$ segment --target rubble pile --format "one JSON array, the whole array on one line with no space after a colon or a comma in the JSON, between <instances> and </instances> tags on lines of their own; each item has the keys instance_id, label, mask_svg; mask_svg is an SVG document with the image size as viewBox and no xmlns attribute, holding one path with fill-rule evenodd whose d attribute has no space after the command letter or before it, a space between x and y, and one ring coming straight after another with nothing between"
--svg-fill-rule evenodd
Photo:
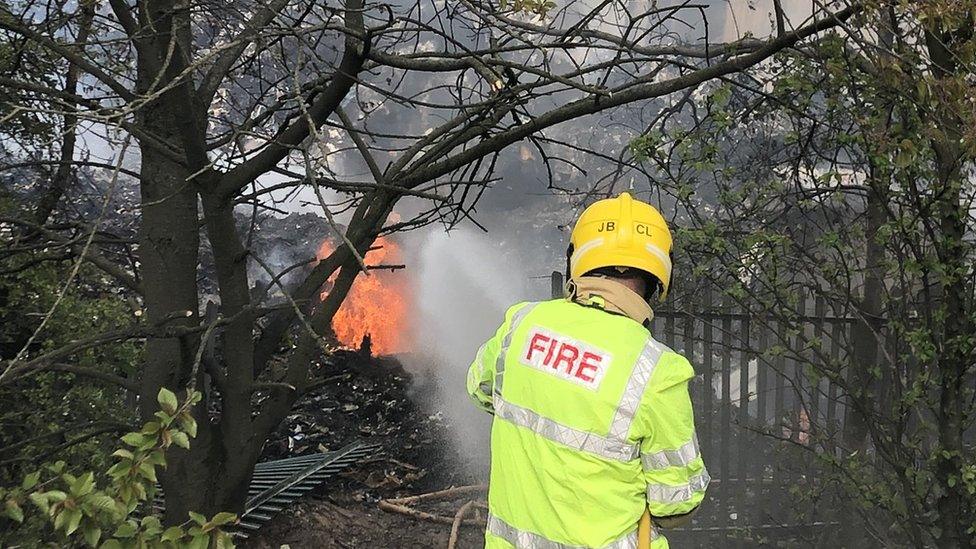
<instances>
[{"instance_id":1,"label":"rubble pile","mask_svg":"<svg viewBox=\"0 0 976 549\"><path fill-rule=\"evenodd\" d=\"M322 488L324 492L350 491L358 493L365 500L374 500L410 491L414 492L476 482L459 467L449 441L447 420L440 414L432 414L421 404L432 400L432 385L423 373L408 374L394 357L370 357L365 352L341 350L315 364L312 390L303 397L267 442L261 461L335 450L356 440L379 442L383 447L381 454L352 467L338 482Z\"/></svg>"}]
</instances>

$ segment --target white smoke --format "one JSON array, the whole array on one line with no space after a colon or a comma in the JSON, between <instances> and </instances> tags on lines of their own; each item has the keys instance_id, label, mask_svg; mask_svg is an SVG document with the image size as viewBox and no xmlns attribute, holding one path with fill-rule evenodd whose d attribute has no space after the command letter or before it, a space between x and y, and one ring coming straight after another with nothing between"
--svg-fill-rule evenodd
<instances>
[{"instance_id":1,"label":"white smoke","mask_svg":"<svg viewBox=\"0 0 976 549\"><path fill-rule=\"evenodd\" d=\"M423 403L431 413L439 412L451 427L460 457L472 473L484 473L488 470L490 416L476 408L467 395L465 387L466 372L481 344L492 336L503 320L506 309L517 302L547 297L529 294L532 273L522 271L520 262L508 260L516 255L516 251L501 248L494 237L459 228L449 233L433 229L412 247L412 298L414 309L410 315L415 353L401 358L407 367L432 381L436 402Z\"/></svg>"}]
</instances>

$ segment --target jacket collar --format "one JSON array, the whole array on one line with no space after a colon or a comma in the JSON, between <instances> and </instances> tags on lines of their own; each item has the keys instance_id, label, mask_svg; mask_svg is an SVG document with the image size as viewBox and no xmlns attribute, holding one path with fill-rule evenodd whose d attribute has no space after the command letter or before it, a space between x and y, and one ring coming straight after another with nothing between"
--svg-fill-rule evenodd
<instances>
[{"instance_id":1,"label":"jacket collar","mask_svg":"<svg viewBox=\"0 0 976 549\"><path fill-rule=\"evenodd\" d=\"M571 280L567 286L567 298L582 305L598 307L610 312L626 316L645 326L653 317L651 306L636 293L620 283L606 278L590 276L583 276Z\"/></svg>"}]
</instances>

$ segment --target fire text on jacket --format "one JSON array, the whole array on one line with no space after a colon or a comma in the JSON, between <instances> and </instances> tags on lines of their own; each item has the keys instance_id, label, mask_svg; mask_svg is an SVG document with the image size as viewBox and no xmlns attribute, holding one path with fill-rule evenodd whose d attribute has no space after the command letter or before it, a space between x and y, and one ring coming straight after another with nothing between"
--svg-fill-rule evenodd
<instances>
[{"instance_id":1,"label":"fire text on jacket","mask_svg":"<svg viewBox=\"0 0 976 549\"><path fill-rule=\"evenodd\" d=\"M575 383L591 390L597 390L612 359L612 355L603 350L573 338L536 326L530 330L520 356L520 362L525 365Z\"/></svg>"}]
</instances>

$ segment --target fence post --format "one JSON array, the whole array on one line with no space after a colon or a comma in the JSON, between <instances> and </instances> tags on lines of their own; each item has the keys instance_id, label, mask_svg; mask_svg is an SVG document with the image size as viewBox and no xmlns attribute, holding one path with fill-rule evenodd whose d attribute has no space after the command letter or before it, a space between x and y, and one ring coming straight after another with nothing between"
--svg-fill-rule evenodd
<instances>
[{"instance_id":1,"label":"fence post","mask_svg":"<svg viewBox=\"0 0 976 549\"><path fill-rule=\"evenodd\" d=\"M832 455L836 455L836 439L841 436L843 431L838 418L838 401L841 397L835 381L829 381L826 421L829 435L828 448ZM832 323L831 330L831 339L830 356L832 363L831 368L837 368L836 376L843 376L844 371L841 365L841 350L843 346L842 338L844 332L847 328L847 324L842 324L839 318L840 316L835 306L831 306L835 319Z\"/></svg>"},{"instance_id":2,"label":"fence post","mask_svg":"<svg viewBox=\"0 0 976 549\"><path fill-rule=\"evenodd\" d=\"M712 309L712 285L707 285L703 294L703 299L699 316L703 319L702 326L702 365L703 371L701 401L704 419L701 443L705 456L711 456L714 460L716 455L713 432L713 425L715 421L713 410L714 391L713 386L713 330L712 321L714 317ZM721 482L716 493L718 501L722 502L722 494L726 486L726 479L720 477Z\"/></svg>"},{"instance_id":3,"label":"fence post","mask_svg":"<svg viewBox=\"0 0 976 549\"><path fill-rule=\"evenodd\" d=\"M816 296L814 303L814 340L818 347L812 350L812 359L817 360L828 355L826 351L825 332L826 302L823 296ZM817 374L811 385L812 389L811 406L810 414L811 418L811 434L815 439L820 437L819 427L823 425L821 418L821 396L827 392L822 389L825 379Z\"/></svg>"},{"instance_id":4,"label":"fence post","mask_svg":"<svg viewBox=\"0 0 976 549\"><path fill-rule=\"evenodd\" d=\"M748 440L755 436L746 428L751 422L749 413L750 409L750 401L753 397L751 383L751 363L753 355L751 344L751 324L748 309L740 306L736 308L740 313L739 337L741 346L739 357L740 361L739 382L740 387L739 398L737 463L737 476L743 483L740 488L745 492L745 480L750 476L747 467L749 448ZM758 394L754 397L758 399Z\"/></svg>"},{"instance_id":5,"label":"fence post","mask_svg":"<svg viewBox=\"0 0 976 549\"><path fill-rule=\"evenodd\" d=\"M564 286L563 273L559 271L552 271L550 279L551 283L551 296L553 299L562 298L564 295Z\"/></svg>"},{"instance_id":6,"label":"fence post","mask_svg":"<svg viewBox=\"0 0 976 549\"><path fill-rule=\"evenodd\" d=\"M769 345L769 336L770 329L768 316L764 316L759 327L759 339L757 353L757 416L760 428L769 429L769 411L767 405L770 395L768 376L771 363L770 358L766 355ZM761 480L764 476L764 469L757 459L752 468L754 477Z\"/></svg>"},{"instance_id":7,"label":"fence post","mask_svg":"<svg viewBox=\"0 0 976 549\"><path fill-rule=\"evenodd\" d=\"M731 392L732 327L731 308L731 298L723 296L719 306L718 315L713 316L716 320L721 319L720 368L721 391L719 395L719 426L720 430L718 434L720 463L719 468L719 477L724 484L719 492L719 501L722 508L726 508L729 501L734 500L738 486L733 487L733 474L731 444L731 433L732 429L731 412L732 399Z\"/></svg>"}]
</instances>

